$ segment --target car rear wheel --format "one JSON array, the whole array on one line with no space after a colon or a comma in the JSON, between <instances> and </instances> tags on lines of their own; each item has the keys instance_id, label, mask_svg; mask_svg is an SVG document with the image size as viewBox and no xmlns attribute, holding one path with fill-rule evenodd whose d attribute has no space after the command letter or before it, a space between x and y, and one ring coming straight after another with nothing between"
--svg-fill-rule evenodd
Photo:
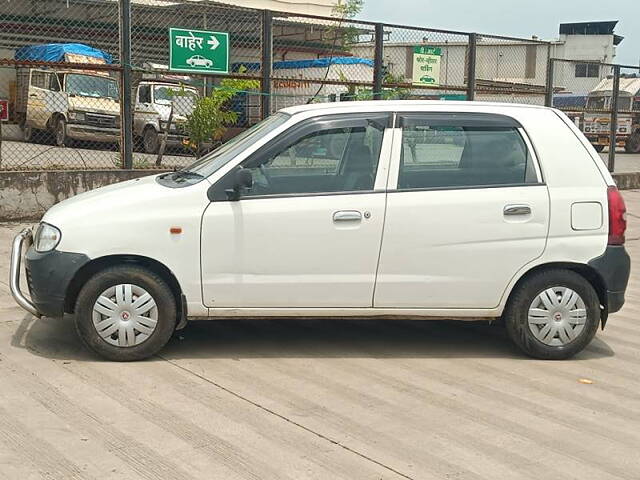
<instances>
[{"instance_id":1,"label":"car rear wheel","mask_svg":"<svg viewBox=\"0 0 640 480\"><path fill-rule=\"evenodd\" d=\"M636 130L627 140L625 147L625 151L628 153L636 154L640 153L640 130Z\"/></svg>"},{"instance_id":2,"label":"car rear wheel","mask_svg":"<svg viewBox=\"0 0 640 480\"><path fill-rule=\"evenodd\" d=\"M596 292L589 282L580 275L572 271L559 269L539 272L534 274L517 287L513 293L505 312L505 321L508 333L512 341L523 351L530 356L540 359L565 359L573 356L584 349L594 339L600 320L600 303Z\"/></svg>"},{"instance_id":3,"label":"car rear wheel","mask_svg":"<svg viewBox=\"0 0 640 480\"><path fill-rule=\"evenodd\" d=\"M156 274L143 268L135 266L116 266L104 270L96 274L85 284L78 297L75 310L75 326L80 337L86 346L102 357L115 361L132 361L145 359L157 353L168 342L176 327L176 302L172 292L164 280Z\"/></svg>"}]
</instances>

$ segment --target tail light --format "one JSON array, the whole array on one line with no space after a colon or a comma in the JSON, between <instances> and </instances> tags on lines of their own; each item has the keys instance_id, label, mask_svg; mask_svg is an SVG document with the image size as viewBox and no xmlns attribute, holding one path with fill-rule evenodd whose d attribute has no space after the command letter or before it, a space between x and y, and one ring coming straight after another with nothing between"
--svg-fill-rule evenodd
<instances>
[{"instance_id":1,"label":"tail light","mask_svg":"<svg viewBox=\"0 0 640 480\"><path fill-rule=\"evenodd\" d=\"M626 207L623 197L615 186L610 186L607 191L609 220L609 228L608 245L623 245L625 242L625 233L627 225L626 216Z\"/></svg>"}]
</instances>

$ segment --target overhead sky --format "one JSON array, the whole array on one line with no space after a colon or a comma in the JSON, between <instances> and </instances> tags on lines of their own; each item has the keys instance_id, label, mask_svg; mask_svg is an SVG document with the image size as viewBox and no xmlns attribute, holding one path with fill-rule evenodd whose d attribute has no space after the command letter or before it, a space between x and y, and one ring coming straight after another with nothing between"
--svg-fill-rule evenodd
<instances>
[{"instance_id":1,"label":"overhead sky","mask_svg":"<svg viewBox=\"0 0 640 480\"><path fill-rule=\"evenodd\" d=\"M640 64L640 0L455 0L442 1L424 0L365 0L364 10L357 16L362 19L436 28L527 37L536 35L545 40L558 39L559 23L620 20L615 33L625 37L617 52L616 62L625 64L636 65Z\"/></svg>"}]
</instances>

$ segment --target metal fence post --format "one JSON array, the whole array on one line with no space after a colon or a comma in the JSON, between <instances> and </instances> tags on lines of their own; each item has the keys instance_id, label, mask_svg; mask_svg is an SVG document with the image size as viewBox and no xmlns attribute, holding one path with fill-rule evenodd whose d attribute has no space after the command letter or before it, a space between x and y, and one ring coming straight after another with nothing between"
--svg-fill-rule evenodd
<instances>
[{"instance_id":1,"label":"metal fence post","mask_svg":"<svg viewBox=\"0 0 640 480\"><path fill-rule=\"evenodd\" d=\"M263 24L262 47L262 56L261 103L261 116L263 120L271 114L271 80L272 72L273 50L272 23L272 12L269 10L264 10L262 20Z\"/></svg>"},{"instance_id":2,"label":"metal fence post","mask_svg":"<svg viewBox=\"0 0 640 480\"><path fill-rule=\"evenodd\" d=\"M549 107L553 107L554 87L554 78L555 62L553 58L549 57L548 60L545 98L545 106Z\"/></svg>"},{"instance_id":3,"label":"metal fence post","mask_svg":"<svg viewBox=\"0 0 640 480\"><path fill-rule=\"evenodd\" d=\"M467 64L467 100L471 101L475 100L476 82L476 73L477 51L477 33L470 33L469 38Z\"/></svg>"},{"instance_id":4,"label":"metal fence post","mask_svg":"<svg viewBox=\"0 0 640 480\"><path fill-rule=\"evenodd\" d=\"M132 65L131 42L131 0L120 0L120 61L122 66L120 87L121 111L121 121L120 125L121 135L121 152L123 168L128 169L133 168L133 121L132 98Z\"/></svg>"},{"instance_id":5,"label":"metal fence post","mask_svg":"<svg viewBox=\"0 0 640 480\"><path fill-rule=\"evenodd\" d=\"M608 168L610 172L613 172L615 167L615 159L617 140L616 142L617 136L618 112L619 99L620 81L621 70L619 65L615 65L613 68L613 87L611 103L610 135L609 145Z\"/></svg>"},{"instance_id":6,"label":"metal fence post","mask_svg":"<svg viewBox=\"0 0 640 480\"><path fill-rule=\"evenodd\" d=\"M375 41L374 64L373 93L373 100L382 100L383 77L384 77L383 65L384 45L383 46L384 38L384 25L378 22L375 26Z\"/></svg>"}]
</instances>

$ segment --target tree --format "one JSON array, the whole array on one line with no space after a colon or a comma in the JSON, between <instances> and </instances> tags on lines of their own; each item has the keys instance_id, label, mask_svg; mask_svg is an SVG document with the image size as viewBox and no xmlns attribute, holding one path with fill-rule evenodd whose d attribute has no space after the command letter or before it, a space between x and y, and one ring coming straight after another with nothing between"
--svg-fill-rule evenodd
<instances>
[{"instance_id":1,"label":"tree","mask_svg":"<svg viewBox=\"0 0 640 480\"><path fill-rule=\"evenodd\" d=\"M232 126L238 121L238 113L230 110L230 102L237 94L259 89L259 80L229 79L221 80L220 86L214 88L210 95L197 100L193 112L187 116L186 129L191 145L198 157L201 153L203 145L207 143L214 143L221 140L228 127Z\"/></svg>"},{"instance_id":2,"label":"tree","mask_svg":"<svg viewBox=\"0 0 640 480\"><path fill-rule=\"evenodd\" d=\"M360 13L364 5L364 0L338 0L338 3L334 6L333 11L334 16L337 16L343 18L351 18L355 17L359 13Z\"/></svg>"}]
</instances>

